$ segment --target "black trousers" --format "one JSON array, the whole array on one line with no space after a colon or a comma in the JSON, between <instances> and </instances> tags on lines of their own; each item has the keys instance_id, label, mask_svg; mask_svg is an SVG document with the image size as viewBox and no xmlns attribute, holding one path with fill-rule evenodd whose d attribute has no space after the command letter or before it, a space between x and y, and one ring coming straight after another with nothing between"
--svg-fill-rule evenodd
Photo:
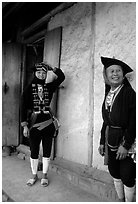
<instances>
[{"instance_id":1,"label":"black trousers","mask_svg":"<svg viewBox=\"0 0 138 204\"><path fill-rule=\"evenodd\" d=\"M42 140L43 153L43 157L45 157L49 158L51 153L52 143L52 139L55 132L55 127L53 123L51 124L47 127L41 130L39 130L36 128L32 128L30 131L30 135L29 140L30 144L31 156L32 159L38 159L39 151L40 147L40 143Z\"/></svg>"},{"instance_id":2,"label":"black trousers","mask_svg":"<svg viewBox=\"0 0 138 204\"><path fill-rule=\"evenodd\" d=\"M125 159L121 160L116 160L116 152L114 152L109 149L108 151L109 157L108 164L108 168L109 172L113 178L120 179L122 180L123 184L127 186L128 187L133 187L135 185L136 171L136 164L134 163L132 158L128 156Z\"/></svg>"}]
</instances>

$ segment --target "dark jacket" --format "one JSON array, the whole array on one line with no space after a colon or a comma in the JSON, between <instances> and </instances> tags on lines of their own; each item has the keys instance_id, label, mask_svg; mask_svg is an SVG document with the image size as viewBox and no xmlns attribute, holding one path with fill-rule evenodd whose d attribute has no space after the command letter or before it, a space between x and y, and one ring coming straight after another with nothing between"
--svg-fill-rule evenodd
<instances>
[{"instance_id":1,"label":"dark jacket","mask_svg":"<svg viewBox=\"0 0 138 204\"><path fill-rule=\"evenodd\" d=\"M32 84L37 84L39 80L40 84L41 82L41 81L35 77L34 77L33 81L26 87L23 93L21 100L21 124L26 123L28 123L29 116L28 115L29 113L33 112L34 107L33 98ZM53 94L60 84L64 81L65 77L65 76L61 69L56 68L55 67L53 71L57 76L57 80L56 78L53 82L47 83L45 84L46 88L46 93L45 93L47 97L45 106L50 106L50 102L51 102ZM47 117L42 114L41 115L41 121L45 121L43 120L48 119L50 118L45 118ZM43 85L44 87L44 83L42 83ZM39 118L38 116L38 119L40 122Z\"/></svg>"},{"instance_id":2,"label":"dark jacket","mask_svg":"<svg viewBox=\"0 0 138 204\"><path fill-rule=\"evenodd\" d=\"M110 112L105 109L105 98L104 100L102 107L103 127L102 125L101 133L100 144L105 144L105 134L106 126L115 126L122 127L123 133L124 139L125 137L125 142L123 146L128 150L134 142L134 141L136 137L136 94L127 80L126 78L124 81L124 85L118 94L113 104L111 112ZM115 138L118 130L114 130L114 134L113 131L112 129L109 136L113 133ZM105 95L105 97L107 96L109 89L108 90Z\"/></svg>"}]
</instances>

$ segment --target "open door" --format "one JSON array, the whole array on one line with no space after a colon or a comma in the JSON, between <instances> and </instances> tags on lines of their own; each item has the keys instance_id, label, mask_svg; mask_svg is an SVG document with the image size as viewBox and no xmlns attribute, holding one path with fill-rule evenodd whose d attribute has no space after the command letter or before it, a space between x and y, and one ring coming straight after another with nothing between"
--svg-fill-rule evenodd
<instances>
[{"instance_id":1,"label":"open door","mask_svg":"<svg viewBox=\"0 0 138 204\"><path fill-rule=\"evenodd\" d=\"M20 82L21 62L21 45L13 43L4 43L2 47L2 146L18 146L19 142L19 111L20 91Z\"/></svg>"},{"instance_id":2,"label":"open door","mask_svg":"<svg viewBox=\"0 0 138 204\"><path fill-rule=\"evenodd\" d=\"M52 30L46 33L44 44L44 48L43 61L46 61L51 64L51 65L56 67L59 68L60 64L61 45L62 35L62 27L58 27L58 28ZM53 98L51 102L51 108L54 115L57 116L57 96L58 92L56 91L53 96ZM56 155L56 139L53 139L53 145L51 155L51 157L53 160ZM54 80L55 76L56 77L53 72L49 72L48 75L48 79L46 80L50 81Z\"/></svg>"},{"instance_id":3,"label":"open door","mask_svg":"<svg viewBox=\"0 0 138 204\"><path fill-rule=\"evenodd\" d=\"M46 33L44 44L44 48L43 61L45 61L51 64L51 65L56 67L59 68L60 64L61 45L61 41L62 27L58 27L58 28L52 30ZM53 98L51 102L51 107L54 114L56 117L57 112L56 108L57 98L57 92L55 92L53 96ZM55 76L53 72L49 73L48 74L48 79L46 80L50 81L54 80L56 76Z\"/></svg>"}]
</instances>

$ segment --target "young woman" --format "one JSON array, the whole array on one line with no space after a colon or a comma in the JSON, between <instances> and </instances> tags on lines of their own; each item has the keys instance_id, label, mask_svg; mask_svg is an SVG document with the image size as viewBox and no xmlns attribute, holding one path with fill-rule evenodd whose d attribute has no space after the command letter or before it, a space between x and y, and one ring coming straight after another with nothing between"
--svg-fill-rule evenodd
<instances>
[{"instance_id":1,"label":"young woman","mask_svg":"<svg viewBox=\"0 0 138 204\"><path fill-rule=\"evenodd\" d=\"M38 178L37 175L39 148L41 140L42 140L43 154L42 163L43 161L43 175L41 181L41 185L43 186L47 186L48 184L48 179L47 175L50 159L51 150L52 144L52 137L54 136L55 132L55 128L54 123L53 116L50 109L50 103L52 99L53 94L57 87L64 81L65 77L61 69L56 68L52 68L51 66L46 63L40 63L34 66L34 78L30 85L26 88L23 94L22 101L22 120L21 124L23 128L23 133L25 137L29 137L30 146L31 154L30 160L32 173L32 178L28 180L27 185L31 186L34 185ZM48 71L52 71L57 75L57 79L52 82L48 83L45 83Z\"/></svg>"},{"instance_id":2,"label":"young woman","mask_svg":"<svg viewBox=\"0 0 138 204\"><path fill-rule=\"evenodd\" d=\"M104 76L106 85L106 89L105 98L102 107L103 125L101 131L101 136L100 141L99 152L101 155L106 157L108 153L108 166L109 172L113 178L115 187L120 201L132 202L135 190L136 165L134 161L134 155L135 157L134 151L130 151L135 142L136 132L136 94L125 76L128 73L133 71L127 64L119 60L112 58L101 57L102 64L104 65Z\"/></svg>"}]
</instances>

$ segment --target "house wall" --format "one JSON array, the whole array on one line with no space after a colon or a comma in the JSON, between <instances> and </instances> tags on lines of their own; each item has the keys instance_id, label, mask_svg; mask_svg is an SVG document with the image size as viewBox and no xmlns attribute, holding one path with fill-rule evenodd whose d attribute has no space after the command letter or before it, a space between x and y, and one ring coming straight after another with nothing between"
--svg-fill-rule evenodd
<instances>
[{"instance_id":1,"label":"house wall","mask_svg":"<svg viewBox=\"0 0 138 204\"><path fill-rule=\"evenodd\" d=\"M60 90L59 97L58 116L61 123L60 131L59 135L57 139L57 156L62 158L82 164L88 164L88 141L89 105L89 84L90 70L89 63L91 44L91 3L79 3L55 16L50 22L48 28L52 29L59 26L63 26L62 40L62 44L61 59L60 68L64 71L66 78L65 82L63 82L64 88Z\"/></svg>"},{"instance_id":2,"label":"house wall","mask_svg":"<svg viewBox=\"0 0 138 204\"><path fill-rule=\"evenodd\" d=\"M64 88L59 91L58 111L58 115L61 125L59 134L57 140L57 157L58 157L81 164L92 166L106 171L107 170L103 163L103 158L98 153L98 148L100 135L100 131L102 123L101 112L101 107L104 96L104 83L102 75L102 65L100 61L100 55L110 57L114 56L126 62L135 70L135 47L135 32L136 27L135 22L136 16L135 3L119 2L108 2L88 3L80 2L75 4L70 8L53 17L50 21L48 26L48 30L51 30L62 25L63 29L62 38L62 46L60 68L64 71L66 78L65 82L63 82ZM135 90L135 72L130 78L132 85Z\"/></svg>"}]
</instances>

